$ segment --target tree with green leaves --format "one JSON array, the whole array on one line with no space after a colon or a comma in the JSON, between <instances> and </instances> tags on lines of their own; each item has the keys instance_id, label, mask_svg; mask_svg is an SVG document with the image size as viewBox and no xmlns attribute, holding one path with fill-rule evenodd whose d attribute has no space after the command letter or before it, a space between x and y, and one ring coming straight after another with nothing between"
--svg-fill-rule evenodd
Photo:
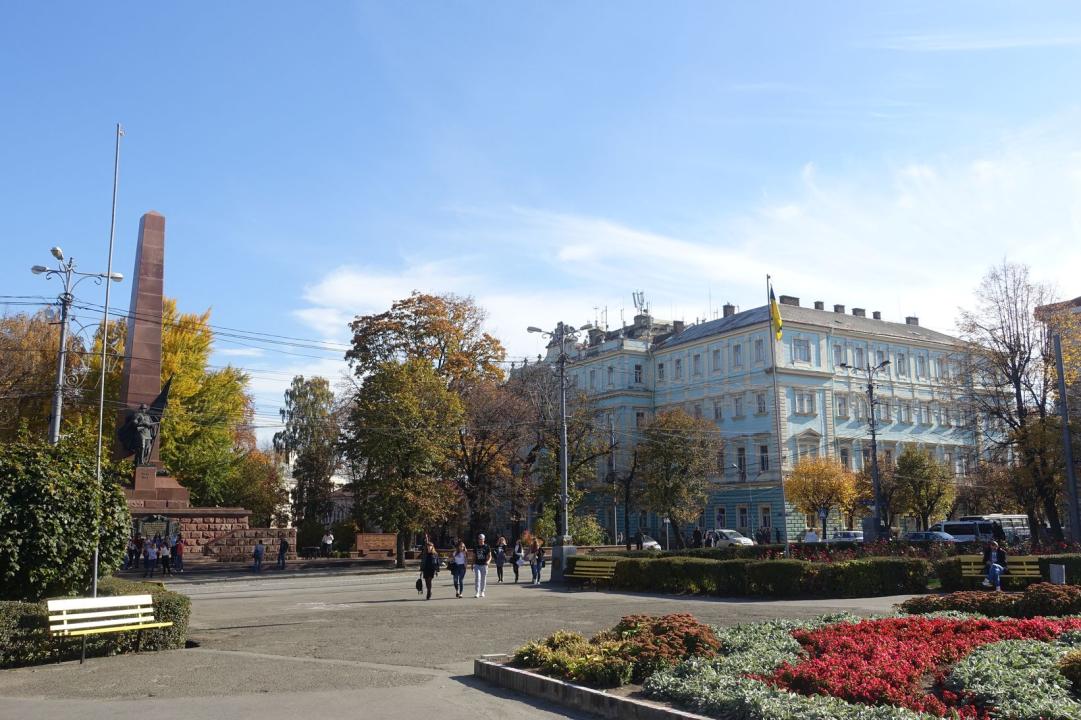
<instances>
[{"instance_id":1,"label":"tree with green leaves","mask_svg":"<svg viewBox=\"0 0 1081 720\"><path fill-rule=\"evenodd\" d=\"M279 411L285 427L273 436L273 444L276 452L290 459L295 486L291 500L294 523L308 530L322 524L322 519L330 510L330 494L333 490L332 479L340 460L339 436L340 432L334 394L327 380L317 376L309 378L299 375L294 377L284 396L284 407Z\"/></svg>"},{"instance_id":2,"label":"tree with green leaves","mask_svg":"<svg viewBox=\"0 0 1081 720\"><path fill-rule=\"evenodd\" d=\"M716 459L721 448L721 439L716 425L704 419L693 417L681 409L659 412L643 431L638 446L638 469L643 481L643 502L649 509L670 519L677 529L675 535L678 548L685 546L683 534L678 528L695 520L701 513L708 495L708 476L716 470Z\"/></svg>"},{"instance_id":3,"label":"tree with green leaves","mask_svg":"<svg viewBox=\"0 0 1081 720\"><path fill-rule=\"evenodd\" d=\"M290 499L285 483L281 464L273 451L253 448L236 460L236 471L230 475L222 491L226 503L231 506L243 507L251 511L249 522L250 527L287 527L289 520L288 508Z\"/></svg>"},{"instance_id":4,"label":"tree with green leaves","mask_svg":"<svg viewBox=\"0 0 1081 720\"><path fill-rule=\"evenodd\" d=\"M956 496L955 482L948 467L937 461L928 454L909 445L898 456L894 475L898 484L901 504L918 519L920 530L925 530L929 527L931 519L946 516L953 504Z\"/></svg>"},{"instance_id":5,"label":"tree with green leaves","mask_svg":"<svg viewBox=\"0 0 1081 720\"><path fill-rule=\"evenodd\" d=\"M364 494L370 516L385 530L398 533L398 566L404 567L404 551L411 534L445 521L459 499L454 487L445 477L464 416L460 398L448 389L445 381L429 363L419 360L389 361L373 367L350 403L342 448L352 463L366 468L357 491Z\"/></svg>"}]
</instances>

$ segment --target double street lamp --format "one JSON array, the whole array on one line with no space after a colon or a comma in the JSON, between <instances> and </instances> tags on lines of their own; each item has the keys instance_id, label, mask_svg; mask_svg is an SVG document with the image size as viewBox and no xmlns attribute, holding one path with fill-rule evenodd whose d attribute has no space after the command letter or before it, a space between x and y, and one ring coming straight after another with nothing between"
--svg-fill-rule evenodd
<instances>
[{"instance_id":1,"label":"double street lamp","mask_svg":"<svg viewBox=\"0 0 1081 720\"><path fill-rule=\"evenodd\" d=\"M871 438L871 464L873 495L873 503L872 518L873 528L870 534L870 540L877 540L883 535L882 518L882 499L877 447L877 420L874 378L876 374L889 366L891 362L887 359L876 365L872 365L868 359L866 367L860 367L842 363L841 368L864 375L867 379L866 389L868 405L868 415Z\"/></svg>"},{"instance_id":2,"label":"double street lamp","mask_svg":"<svg viewBox=\"0 0 1081 720\"><path fill-rule=\"evenodd\" d=\"M122 274L113 272L105 273L87 273L76 270L74 258L65 259L63 251L58 247L52 247L50 251L58 263L56 268L51 268L41 265L36 265L31 268L31 272L37 275L43 275L47 278L59 277L63 284L63 291L58 298L61 309L59 351L58 355L56 379L53 395L52 411L50 416L49 439L51 444L59 443L67 351L67 342L70 307L74 298L72 292L77 285L88 278L99 284L104 280L119 282L123 280Z\"/></svg>"},{"instance_id":3,"label":"double street lamp","mask_svg":"<svg viewBox=\"0 0 1081 720\"><path fill-rule=\"evenodd\" d=\"M560 321L554 331L549 332L534 326L527 327L527 332L536 333L551 338L559 348L558 365L560 400L560 463L561 485L561 534L560 545L553 547L553 563L552 580L561 580L567 561L567 557L574 554L573 540L569 531L569 500L568 477L566 390L565 370L567 361L566 342L577 338L577 329Z\"/></svg>"}]
</instances>

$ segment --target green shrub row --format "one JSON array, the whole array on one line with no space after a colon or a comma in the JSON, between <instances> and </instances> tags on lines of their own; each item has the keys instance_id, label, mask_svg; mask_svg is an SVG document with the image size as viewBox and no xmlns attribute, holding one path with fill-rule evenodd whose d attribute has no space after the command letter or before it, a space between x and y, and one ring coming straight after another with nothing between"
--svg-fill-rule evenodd
<instances>
[{"instance_id":1,"label":"green shrub row","mask_svg":"<svg viewBox=\"0 0 1081 720\"><path fill-rule=\"evenodd\" d=\"M59 659L73 659L80 656L82 639L69 639L61 643L48 637L48 610L45 602L0 601L0 668L16 667L56 661L58 648L62 646ZM111 596L150 593L153 599L155 618L161 621L173 621L172 627L143 631L142 650L158 650L182 648L186 645L190 615L190 600L186 596L166 590L157 583L142 583L113 578L105 578L99 582L99 596ZM89 636L87 640L87 656L102 656L135 651L138 632L128 632Z\"/></svg>"},{"instance_id":2,"label":"green shrub row","mask_svg":"<svg viewBox=\"0 0 1081 720\"><path fill-rule=\"evenodd\" d=\"M1067 585L1081 585L1081 554L1061 554L1039 556L1039 564L1041 571L1041 578L1019 578L1011 577L1008 572L1002 575L1003 588L1007 590L1022 590L1030 584L1050 581L1050 564L1060 564L1065 566ZM935 575L939 578L942 590L948 592L979 589L983 577L969 578L962 577L960 558L947 558L936 562L934 566Z\"/></svg>"},{"instance_id":3,"label":"green shrub row","mask_svg":"<svg viewBox=\"0 0 1081 720\"><path fill-rule=\"evenodd\" d=\"M901 604L900 608L904 613L923 614L942 611L956 611L982 614L992 617L1015 617L1022 618L1063 616L1081 614L1081 587L1070 585L1055 585L1048 583L1037 583L1027 587L1022 595L987 591L962 591L941 595L927 595L910 599Z\"/></svg>"},{"instance_id":4,"label":"green shrub row","mask_svg":"<svg viewBox=\"0 0 1081 720\"><path fill-rule=\"evenodd\" d=\"M808 595L827 597L863 597L926 592L931 566L926 560L912 558L869 558L829 563L815 563L797 560L716 560L689 557L633 558L618 557L613 580L606 584L613 588L650 592L704 594L727 596L765 596L786 597Z\"/></svg>"}]
</instances>

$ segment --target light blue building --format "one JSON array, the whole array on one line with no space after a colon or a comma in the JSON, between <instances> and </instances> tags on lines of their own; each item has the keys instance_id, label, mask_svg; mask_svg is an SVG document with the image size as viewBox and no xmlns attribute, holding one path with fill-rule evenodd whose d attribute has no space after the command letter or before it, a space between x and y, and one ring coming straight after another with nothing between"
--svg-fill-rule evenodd
<instances>
[{"instance_id":1,"label":"light blue building","mask_svg":"<svg viewBox=\"0 0 1081 720\"><path fill-rule=\"evenodd\" d=\"M633 325L613 331L594 329L568 354L568 383L587 394L596 406L598 426L609 431L618 446L612 457L598 466L598 483L591 497L602 525L625 534L621 509L603 483L610 470L625 471L640 429L659 411L680 407L695 416L711 419L717 424L724 446L707 505L701 509L701 528L733 528L753 537L763 528L769 528L772 540L797 539L809 524L819 524L783 502L782 479L801 457L828 454L855 471L871 461L866 378L843 367L888 364L876 377L879 457L888 463L910 444L929 452L952 467L959 480L969 473L977 451L977 433L962 412L954 368L961 346L956 338L921 327L915 316L897 324L855 307L849 314L841 304L828 311L820 301L811 308L801 307L798 297L781 296L782 340L772 339L767 305L740 312L725 304L722 317L690 326L654 320L646 311L635 317ZM628 530L665 538L663 518L636 512ZM831 528L843 527L845 518L830 517ZM549 362L558 358L558 348L549 348Z\"/></svg>"}]
</instances>

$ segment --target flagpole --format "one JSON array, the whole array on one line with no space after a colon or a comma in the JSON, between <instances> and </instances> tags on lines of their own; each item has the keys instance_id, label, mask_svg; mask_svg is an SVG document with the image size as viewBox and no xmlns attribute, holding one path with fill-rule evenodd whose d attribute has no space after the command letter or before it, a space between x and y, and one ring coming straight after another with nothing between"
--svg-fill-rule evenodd
<instances>
[{"instance_id":1,"label":"flagpole","mask_svg":"<svg viewBox=\"0 0 1081 720\"><path fill-rule=\"evenodd\" d=\"M767 273L767 313L769 317L769 339L771 354L771 371L774 396L774 421L776 433L777 457L777 463L782 505L782 518L784 523L783 536L785 547L785 556L789 555L789 543L788 510L784 485L783 464L783 458L780 416L781 412L781 402L778 384L778 368L776 356L776 332L773 326L773 305L774 301L771 283L771 276Z\"/></svg>"}]
</instances>

